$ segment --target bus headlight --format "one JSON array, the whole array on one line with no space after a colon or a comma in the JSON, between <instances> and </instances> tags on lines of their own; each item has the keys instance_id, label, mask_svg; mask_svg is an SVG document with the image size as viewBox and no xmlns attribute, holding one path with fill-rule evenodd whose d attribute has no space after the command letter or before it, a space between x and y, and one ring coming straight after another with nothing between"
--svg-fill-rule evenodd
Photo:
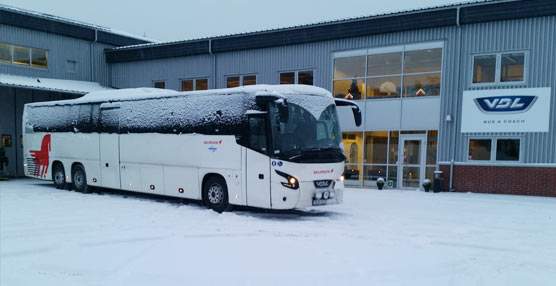
<instances>
[{"instance_id":1,"label":"bus headlight","mask_svg":"<svg viewBox=\"0 0 556 286\"><path fill-rule=\"evenodd\" d=\"M285 178L286 178L287 181L285 182L281 182L282 185L288 188L293 189L298 189L299 187L299 183L297 179L297 178L283 172L276 170L275 171L276 173L281 176Z\"/></svg>"},{"instance_id":2,"label":"bus headlight","mask_svg":"<svg viewBox=\"0 0 556 286\"><path fill-rule=\"evenodd\" d=\"M315 195L315 199L320 200L322 197L322 192L316 192Z\"/></svg>"}]
</instances>

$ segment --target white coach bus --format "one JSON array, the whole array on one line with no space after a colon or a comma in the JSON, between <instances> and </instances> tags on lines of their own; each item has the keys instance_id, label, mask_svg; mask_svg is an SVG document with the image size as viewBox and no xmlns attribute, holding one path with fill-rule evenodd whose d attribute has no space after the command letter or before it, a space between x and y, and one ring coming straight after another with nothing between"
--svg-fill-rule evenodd
<instances>
[{"instance_id":1,"label":"white coach bus","mask_svg":"<svg viewBox=\"0 0 556 286\"><path fill-rule=\"evenodd\" d=\"M208 207L219 212L229 209L232 204L273 209L290 209L318 205L342 203L343 197L344 157L336 105L351 105L357 126L361 124L361 114L356 104L345 100L335 100L327 90L310 86L288 85L273 86L258 85L246 87L185 93L158 89L128 89L91 93L77 99L26 104L23 118L25 171L27 176L53 181L57 188L69 187L84 193L90 192L92 186L200 200Z\"/></svg>"}]
</instances>

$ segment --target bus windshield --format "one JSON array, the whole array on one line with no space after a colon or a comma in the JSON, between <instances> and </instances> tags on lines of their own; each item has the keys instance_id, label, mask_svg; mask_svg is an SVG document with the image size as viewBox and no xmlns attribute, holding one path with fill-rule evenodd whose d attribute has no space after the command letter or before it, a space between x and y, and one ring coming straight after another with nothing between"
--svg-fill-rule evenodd
<instances>
[{"instance_id":1,"label":"bus windshield","mask_svg":"<svg viewBox=\"0 0 556 286\"><path fill-rule=\"evenodd\" d=\"M332 162L340 162L345 160L341 147L341 136L336 109L336 105L332 104L323 109L318 118L301 106L293 103L288 103L289 115L287 122L280 122L278 109L276 103L270 103L269 113L271 125L272 156L280 159L295 162L317 163Z\"/></svg>"}]
</instances>

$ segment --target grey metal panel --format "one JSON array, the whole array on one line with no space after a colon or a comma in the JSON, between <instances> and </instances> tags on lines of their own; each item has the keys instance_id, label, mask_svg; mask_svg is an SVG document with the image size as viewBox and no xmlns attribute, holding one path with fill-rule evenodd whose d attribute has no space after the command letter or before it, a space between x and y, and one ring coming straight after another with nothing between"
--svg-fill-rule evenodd
<instances>
[{"instance_id":1,"label":"grey metal panel","mask_svg":"<svg viewBox=\"0 0 556 286\"><path fill-rule=\"evenodd\" d=\"M462 26L461 53L461 59L453 59L461 63L461 77L460 87L453 95L452 99L458 106L444 106L447 113L455 115L456 122L449 123L441 122L441 136L455 136L456 147L454 156L449 145L453 144L453 139L445 138L451 144L442 144L439 148L439 161L446 161L453 158L457 161L465 161L467 153L467 140L471 137L477 136L500 137L517 137L522 138L522 159L524 163L556 163L556 155L556 55L554 48L556 44L556 16L485 23ZM461 103L464 90L492 89L497 88L526 88L528 87L552 87L551 94L552 99L550 117L550 132L546 133L537 132L533 133L460 133L461 123ZM527 81L523 84L512 84L501 86L476 87L471 84L472 72L472 54L484 53L503 52L506 51L528 51L528 60L526 64ZM456 134L450 134L453 130L454 123L458 125Z\"/></svg>"},{"instance_id":2,"label":"grey metal panel","mask_svg":"<svg viewBox=\"0 0 556 286\"><path fill-rule=\"evenodd\" d=\"M197 78L209 78L209 82L212 81L212 57L209 55L196 56L144 61L138 62L132 62L112 64L112 86L119 88L144 87L153 87L153 81L166 81L166 89L181 90L180 79Z\"/></svg>"},{"instance_id":3,"label":"grey metal panel","mask_svg":"<svg viewBox=\"0 0 556 286\"><path fill-rule=\"evenodd\" d=\"M401 130L438 130L439 126L440 112L440 97L434 96L429 97L415 98L406 98L402 101Z\"/></svg>"},{"instance_id":4,"label":"grey metal panel","mask_svg":"<svg viewBox=\"0 0 556 286\"><path fill-rule=\"evenodd\" d=\"M44 69L13 65L14 64L0 64L0 73L5 73L24 76L53 78L62 79L86 81L97 81L103 85L110 85L110 77L105 75L110 73L104 58L104 49L114 47L112 46L88 41L34 30L5 25L0 25L0 42L27 47L44 49L48 51L48 68ZM77 69L76 73L68 73L66 66L68 60L77 61Z\"/></svg>"},{"instance_id":5,"label":"grey metal panel","mask_svg":"<svg viewBox=\"0 0 556 286\"><path fill-rule=\"evenodd\" d=\"M369 131L378 131L399 130L401 125L401 110L402 101L399 99L380 99L376 100L366 100L367 112L365 115L365 129Z\"/></svg>"}]
</instances>

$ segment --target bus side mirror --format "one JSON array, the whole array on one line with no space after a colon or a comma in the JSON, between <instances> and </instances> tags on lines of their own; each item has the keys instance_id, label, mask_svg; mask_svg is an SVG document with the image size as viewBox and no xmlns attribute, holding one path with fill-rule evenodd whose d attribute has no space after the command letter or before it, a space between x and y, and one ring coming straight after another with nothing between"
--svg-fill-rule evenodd
<instances>
[{"instance_id":1,"label":"bus side mirror","mask_svg":"<svg viewBox=\"0 0 556 286\"><path fill-rule=\"evenodd\" d=\"M360 109L357 103L354 102L349 100L343 99L335 99L335 102L336 106L350 106L352 110L355 122L355 124L358 128L361 125L362 121L362 117Z\"/></svg>"},{"instance_id":2,"label":"bus side mirror","mask_svg":"<svg viewBox=\"0 0 556 286\"><path fill-rule=\"evenodd\" d=\"M280 122L284 123L288 122L289 118L289 114L288 103L286 99L284 99L280 102L277 102L278 109Z\"/></svg>"},{"instance_id":3,"label":"bus side mirror","mask_svg":"<svg viewBox=\"0 0 556 286\"><path fill-rule=\"evenodd\" d=\"M362 117L361 112L358 106L352 106L352 111L353 113L356 126L359 127L361 125L362 121Z\"/></svg>"}]
</instances>

